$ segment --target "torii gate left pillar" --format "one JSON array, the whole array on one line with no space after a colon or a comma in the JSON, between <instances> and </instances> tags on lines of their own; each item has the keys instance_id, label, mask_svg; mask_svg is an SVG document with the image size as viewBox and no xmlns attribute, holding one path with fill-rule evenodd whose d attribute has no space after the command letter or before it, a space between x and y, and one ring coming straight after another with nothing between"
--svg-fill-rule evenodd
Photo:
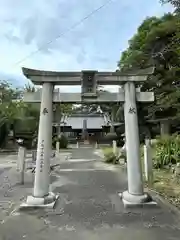
<instances>
[{"instance_id":1,"label":"torii gate left pillar","mask_svg":"<svg viewBox=\"0 0 180 240\"><path fill-rule=\"evenodd\" d=\"M53 208L55 203L58 196L51 192L49 192L50 178L50 162L52 151L52 131L53 109L53 92L54 88L53 83L49 82L45 82L42 86L41 102L40 109L39 129L38 132L38 141L37 150L36 165L34 185L33 192L32 196L28 196L26 203L22 204L22 207L28 206L29 207L33 206L44 207L49 207Z\"/></svg>"}]
</instances>

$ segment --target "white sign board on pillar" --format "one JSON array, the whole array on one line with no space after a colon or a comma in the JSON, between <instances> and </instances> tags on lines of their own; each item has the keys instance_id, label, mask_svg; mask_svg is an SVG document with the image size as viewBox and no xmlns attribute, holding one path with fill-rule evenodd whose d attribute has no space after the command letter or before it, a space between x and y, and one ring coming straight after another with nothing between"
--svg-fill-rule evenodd
<instances>
[{"instance_id":1,"label":"white sign board on pillar","mask_svg":"<svg viewBox=\"0 0 180 240\"><path fill-rule=\"evenodd\" d=\"M58 140L56 143L56 152L59 153L60 146L60 142Z\"/></svg>"},{"instance_id":2,"label":"white sign board on pillar","mask_svg":"<svg viewBox=\"0 0 180 240\"><path fill-rule=\"evenodd\" d=\"M152 150L150 142L150 140L146 140L145 142L144 149L144 163L145 177L149 187L152 187L153 183L153 169L152 154Z\"/></svg>"},{"instance_id":3,"label":"white sign board on pillar","mask_svg":"<svg viewBox=\"0 0 180 240\"><path fill-rule=\"evenodd\" d=\"M17 169L19 173L19 180L20 184L24 184L24 176L25 166L26 152L26 148L21 146L20 145L18 153L18 157L17 164L18 162L17 167Z\"/></svg>"},{"instance_id":4,"label":"white sign board on pillar","mask_svg":"<svg viewBox=\"0 0 180 240\"><path fill-rule=\"evenodd\" d=\"M116 156L117 152L117 143L114 139L113 141L113 152Z\"/></svg>"},{"instance_id":5,"label":"white sign board on pillar","mask_svg":"<svg viewBox=\"0 0 180 240\"><path fill-rule=\"evenodd\" d=\"M60 151L60 142L58 140L56 143L56 157L59 157L60 153L59 155Z\"/></svg>"}]
</instances>

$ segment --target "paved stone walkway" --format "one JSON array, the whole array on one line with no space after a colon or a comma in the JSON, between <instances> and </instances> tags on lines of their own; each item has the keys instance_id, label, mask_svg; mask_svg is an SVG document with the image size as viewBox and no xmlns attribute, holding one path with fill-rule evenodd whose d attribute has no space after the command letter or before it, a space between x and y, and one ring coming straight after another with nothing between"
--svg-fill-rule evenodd
<instances>
[{"instance_id":1,"label":"paved stone walkway","mask_svg":"<svg viewBox=\"0 0 180 240\"><path fill-rule=\"evenodd\" d=\"M127 180L125 171L110 165L103 164L97 156L93 154L94 149L72 149L72 159L67 162L62 162L60 167L55 169L51 175L51 189L61 195L54 210L31 210L24 212L13 211L18 205L18 199L30 192L32 185L32 178L26 175L26 182L25 186L18 186L15 182L14 172L13 168L4 170L12 183L11 197L3 197L0 191L0 200L6 199L6 203L14 198L14 205L9 207L8 214L3 214L0 226L0 239L17 240L25 239L30 240L34 239L38 240L42 239L83 240L110 240L131 240L157 240L155 239L173 240L180 239L180 223L179 215L174 213L162 202L158 202L158 207L149 209L144 208L140 209L124 209L123 205L118 194L127 188ZM7 173L11 173L11 178Z\"/></svg>"}]
</instances>

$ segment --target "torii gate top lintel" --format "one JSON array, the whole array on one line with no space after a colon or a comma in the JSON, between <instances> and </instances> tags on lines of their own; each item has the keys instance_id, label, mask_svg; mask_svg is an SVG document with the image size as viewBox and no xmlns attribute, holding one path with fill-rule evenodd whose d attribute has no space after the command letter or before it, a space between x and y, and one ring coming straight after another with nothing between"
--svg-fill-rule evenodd
<instances>
[{"instance_id":1,"label":"torii gate top lintel","mask_svg":"<svg viewBox=\"0 0 180 240\"><path fill-rule=\"evenodd\" d=\"M137 82L143 82L147 80L148 75L152 75L154 71L154 67L149 67L151 68L142 69L138 69L129 71L119 72L120 71L112 72L99 72L95 70L88 70L63 72L51 71L38 70L26 68L22 68L23 73L27 78L31 79L32 82L37 85L41 85L45 82L51 82L57 85L81 85L82 81L82 78L86 75L90 74L92 76L96 78L97 84L104 85L119 85L128 81Z\"/></svg>"}]
</instances>

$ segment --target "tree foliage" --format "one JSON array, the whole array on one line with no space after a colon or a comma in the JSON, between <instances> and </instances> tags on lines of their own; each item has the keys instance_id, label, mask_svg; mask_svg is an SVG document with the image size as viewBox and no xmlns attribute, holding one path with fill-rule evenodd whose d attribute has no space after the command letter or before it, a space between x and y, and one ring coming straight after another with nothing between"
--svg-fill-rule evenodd
<instances>
[{"instance_id":1,"label":"tree foliage","mask_svg":"<svg viewBox=\"0 0 180 240\"><path fill-rule=\"evenodd\" d=\"M1 81L0 84L0 110L1 122L0 126L2 129L0 129L1 132L6 132L6 134L5 138L7 138L7 135L11 129L14 133L15 134L20 131L21 132L23 131L32 133L36 131L39 117L39 111L36 107L31 104L24 103L22 99L23 89L21 89L13 88L9 83L5 81ZM6 131L2 130L6 128Z\"/></svg>"},{"instance_id":2,"label":"tree foliage","mask_svg":"<svg viewBox=\"0 0 180 240\"><path fill-rule=\"evenodd\" d=\"M180 115L180 92L179 88L180 84L179 78L180 70L180 49L179 45L180 39L180 24L178 15L168 13L161 17L154 17L146 18L138 28L136 33L129 42L129 47L124 51L118 64L119 70L123 71L134 68L145 68L149 66L155 66L155 73L141 87L143 91L154 91L156 99L154 103L149 104L147 113L147 105L137 106L142 110L139 111L142 115L140 119L144 122L143 117L144 113L149 119L165 118L174 119L179 119Z\"/></svg>"},{"instance_id":3,"label":"tree foliage","mask_svg":"<svg viewBox=\"0 0 180 240\"><path fill-rule=\"evenodd\" d=\"M169 3L173 5L177 13L178 12L180 11L180 0L161 0L159 1L163 4Z\"/></svg>"}]
</instances>

